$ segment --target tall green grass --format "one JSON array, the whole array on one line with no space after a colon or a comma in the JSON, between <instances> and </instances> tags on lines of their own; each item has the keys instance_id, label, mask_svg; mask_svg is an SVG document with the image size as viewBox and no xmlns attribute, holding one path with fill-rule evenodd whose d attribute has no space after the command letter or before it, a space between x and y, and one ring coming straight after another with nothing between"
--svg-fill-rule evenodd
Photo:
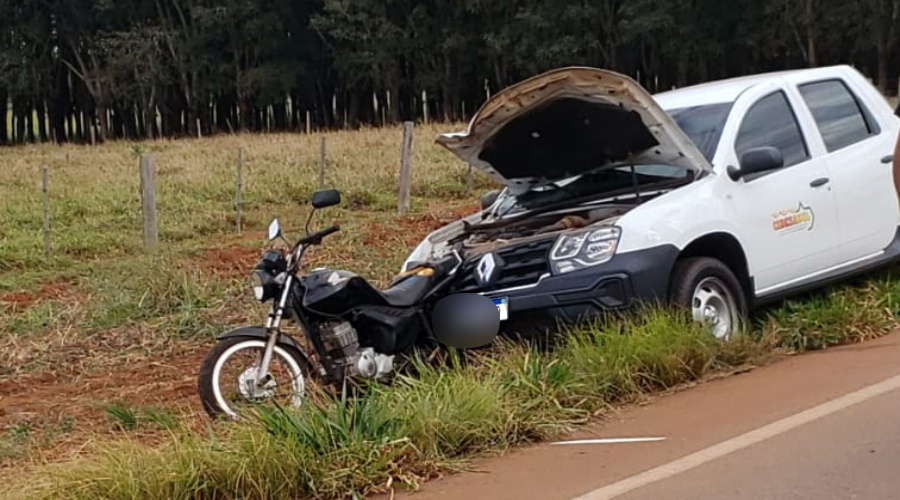
<instances>
[{"instance_id":1,"label":"tall green grass","mask_svg":"<svg viewBox=\"0 0 900 500\"><path fill-rule=\"evenodd\" d=\"M392 386L372 386L360 397L345 401L318 398L299 411L261 406L250 424L220 424L207 433L181 429L164 446L150 447L130 441L108 443L86 459L43 467L20 493L21 498L74 499L216 499L227 498L322 499L355 498L394 487L415 487L438 471L457 470L471 458L525 443L554 438L585 423L609 407L702 378L710 374L764 358L771 350L800 351L876 337L897 326L900 284L889 271L865 283L823 291L805 302L792 301L762 313L749 334L728 344L719 342L682 312L654 309L601 321L561 333L563 341L551 352L502 340L492 350L469 353L473 361L436 369L419 362L416 377L399 377Z\"/></svg>"}]
</instances>

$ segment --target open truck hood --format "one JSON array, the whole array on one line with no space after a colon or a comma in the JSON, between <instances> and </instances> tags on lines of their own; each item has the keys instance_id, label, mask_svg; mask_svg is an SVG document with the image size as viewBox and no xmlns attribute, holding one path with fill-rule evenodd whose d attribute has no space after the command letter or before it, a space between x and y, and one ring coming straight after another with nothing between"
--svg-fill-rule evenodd
<instances>
[{"instance_id":1,"label":"open truck hood","mask_svg":"<svg viewBox=\"0 0 900 500\"><path fill-rule=\"evenodd\" d=\"M605 70L583 67L568 67L547 72L506 88L489 99L474 116L465 132L440 135L437 141L467 163L487 174L517 194L532 188L598 170L629 165L672 165L685 167L699 174L712 171L711 165L673 120L639 84L627 76Z\"/></svg>"}]
</instances>

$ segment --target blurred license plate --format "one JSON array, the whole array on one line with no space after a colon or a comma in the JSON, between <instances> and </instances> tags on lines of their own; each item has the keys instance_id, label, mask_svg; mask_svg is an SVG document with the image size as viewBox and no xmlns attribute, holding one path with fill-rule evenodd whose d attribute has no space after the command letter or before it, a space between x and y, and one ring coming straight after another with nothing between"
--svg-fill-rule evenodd
<instances>
[{"instance_id":1,"label":"blurred license plate","mask_svg":"<svg viewBox=\"0 0 900 500\"><path fill-rule=\"evenodd\" d=\"M498 310L500 317L500 321L506 321L508 318L508 308L509 298L498 298L493 300Z\"/></svg>"}]
</instances>

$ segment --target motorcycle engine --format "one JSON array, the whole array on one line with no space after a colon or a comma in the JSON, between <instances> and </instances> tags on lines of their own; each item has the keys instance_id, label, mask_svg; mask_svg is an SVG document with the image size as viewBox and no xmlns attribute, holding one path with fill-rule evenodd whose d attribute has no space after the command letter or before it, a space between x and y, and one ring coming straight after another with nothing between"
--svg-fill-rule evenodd
<instances>
[{"instance_id":1,"label":"motorcycle engine","mask_svg":"<svg viewBox=\"0 0 900 500\"><path fill-rule=\"evenodd\" d=\"M351 375L367 378L379 378L392 370L393 357L375 353L374 349L370 347L360 349L358 335L356 330L350 322L330 322L320 326L320 334L326 349L336 363L344 366Z\"/></svg>"}]
</instances>

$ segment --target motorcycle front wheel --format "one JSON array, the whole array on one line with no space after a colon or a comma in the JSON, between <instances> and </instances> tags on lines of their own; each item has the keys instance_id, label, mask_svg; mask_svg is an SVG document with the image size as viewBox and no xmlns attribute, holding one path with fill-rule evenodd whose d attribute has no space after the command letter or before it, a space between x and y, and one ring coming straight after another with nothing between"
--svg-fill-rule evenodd
<instances>
[{"instance_id":1,"label":"motorcycle front wheel","mask_svg":"<svg viewBox=\"0 0 900 500\"><path fill-rule=\"evenodd\" d=\"M271 362L267 379L263 384L255 384L257 371L265 348L265 341L257 338L230 338L221 341L210 350L202 363L198 379L198 392L204 408L212 418L226 416L237 420L244 409L258 404L276 402L286 407L300 408L308 390L306 384L312 370L306 357L290 346L276 345Z\"/></svg>"}]
</instances>

